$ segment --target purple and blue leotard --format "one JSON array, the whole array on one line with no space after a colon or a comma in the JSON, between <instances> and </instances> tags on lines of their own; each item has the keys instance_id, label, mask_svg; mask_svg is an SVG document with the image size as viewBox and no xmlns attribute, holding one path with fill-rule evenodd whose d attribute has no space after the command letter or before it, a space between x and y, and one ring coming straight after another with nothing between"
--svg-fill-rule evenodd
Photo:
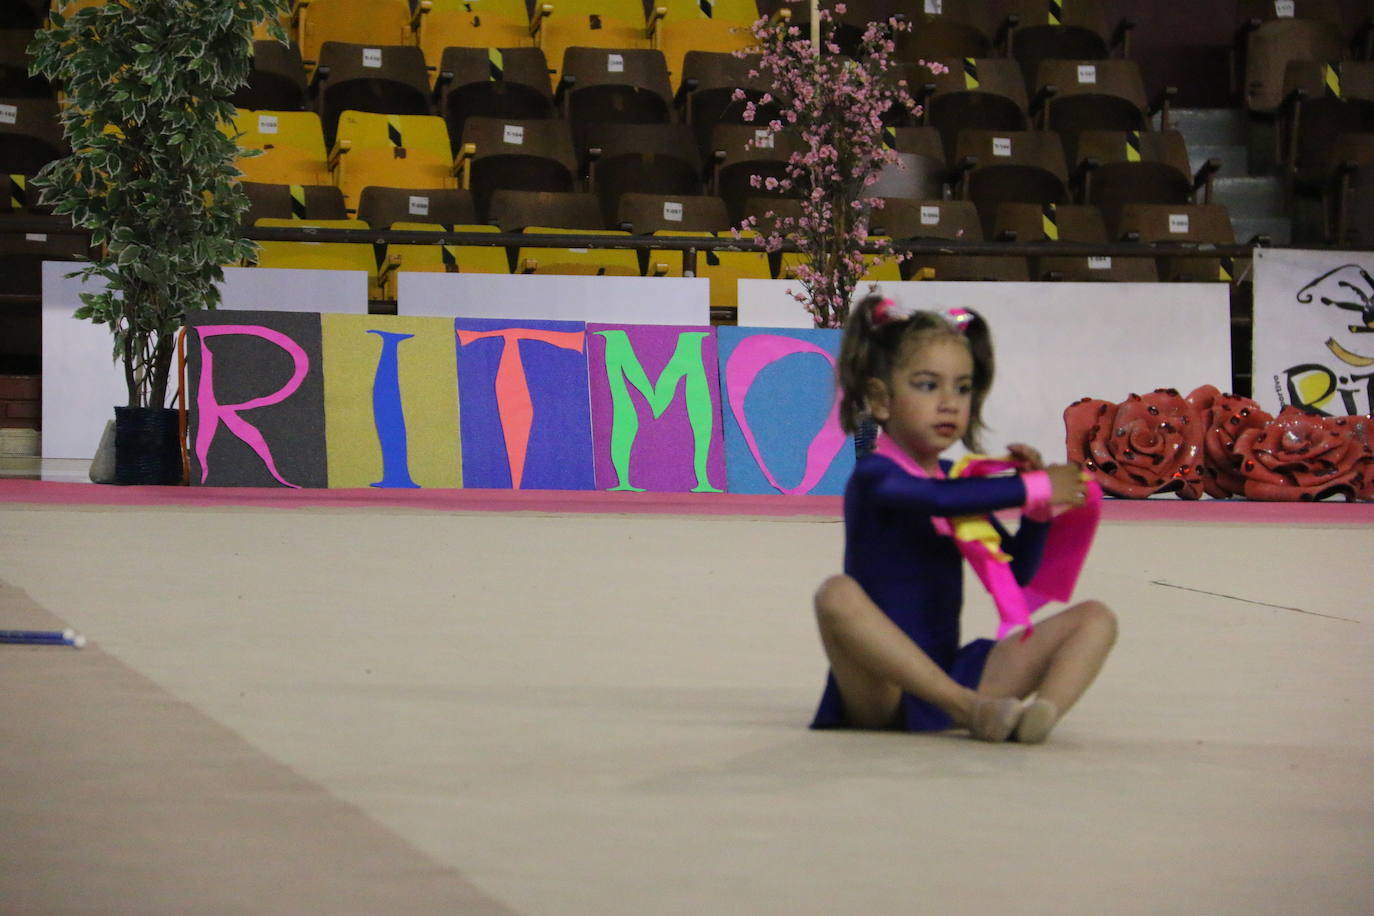
<instances>
[{"instance_id":1,"label":"purple and blue leotard","mask_svg":"<svg viewBox=\"0 0 1374 916\"><path fill-rule=\"evenodd\" d=\"M946 479L915 476L881 453L860 458L847 486L844 504L846 535L844 571L861 585L873 601L957 683L976 689L994 640L979 639L960 647L963 569L961 554L951 538L937 533L931 518L986 514L1028 504L1027 486L1020 476ZM1002 549L1012 557L1011 568L1018 583L1025 584L1035 575L1050 524L1024 517L1015 535L1010 537L995 517L989 516L1002 537ZM914 696L904 693L893 727L915 732L951 728L951 718L941 709ZM842 728L848 724L843 699L831 674L811 727ZM941 461L941 471L948 473L951 463Z\"/></svg>"}]
</instances>

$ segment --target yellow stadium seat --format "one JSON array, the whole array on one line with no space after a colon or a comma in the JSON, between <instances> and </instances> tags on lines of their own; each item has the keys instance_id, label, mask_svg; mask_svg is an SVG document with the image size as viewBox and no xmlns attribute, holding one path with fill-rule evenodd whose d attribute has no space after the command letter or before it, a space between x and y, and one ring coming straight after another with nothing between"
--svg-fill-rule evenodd
<instances>
[{"instance_id":1,"label":"yellow stadium seat","mask_svg":"<svg viewBox=\"0 0 1374 916\"><path fill-rule=\"evenodd\" d=\"M329 167L351 210L356 210L362 188L369 185L416 188L456 188L446 124L441 117L426 115L386 115L346 110L340 114L334 147L329 155Z\"/></svg>"},{"instance_id":2,"label":"yellow stadium seat","mask_svg":"<svg viewBox=\"0 0 1374 916\"><path fill-rule=\"evenodd\" d=\"M411 14L409 0L296 0L293 19L302 56L308 67L318 61L319 48L326 40L362 44L398 45L415 43L410 24Z\"/></svg>"},{"instance_id":3,"label":"yellow stadium seat","mask_svg":"<svg viewBox=\"0 0 1374 916\"><path fill-rule=\"evenodd\" d=\"M558 248L520 247L516 260L516 273L624 276L640 276L639 260L633 249ZM630 237L630 233L621 231L583 230L540 227L525 227L524 234L608 235Z\"/></svg>"},{"instance_id":4,"label":"yellow stadium seat","mask_svg":"<svg viewBox=\"0 0 1374 916\"><path fill-rule=\"evenodd\" d=\"M569 47L618 48L651 48L642 2L638 0L554 0L536 5L532 19L536 46L542 48L551 69L555 69L552 85L557 87L565 52Z\"/></svg>"},{"instance_id":5,"label":"yellow stadium seat","mask_svg":"<svg viewBox=\"0 0 1374 916\"><path fill-rule=\"evenodd\" d=\"M313 185L330 183L323 138L319 116L311 112L261 111L238 109L232 125L238 132L237 143L243 149L263 150L262 155L239 158L237 164L245 180L264 183Z\"/></svg>"},{"instance_id":6,"label":"yellow stadium seat","mask_svg":"<svg viewBox=\"0 0 1374 916\"><path fill-rule=\"evenodd\" d=\"M502 246L438 244L390 244L388 248L388 260L396 264L396 271L500 274L509 274L509 264L506 249ZM499 228L489 225L455 225L449 228L438 224L407 222L397 222L390 227L395 230L420 230L492 233L499 233Z\"/></svg>"},{"instance_id":7,"label":"yellow stadium seat","mask_svg":"<svg viewBox=\"0 0 1374 916\"><path fill-rule=\"evenodd\" d=\"M272 268L344 270L357 270L367 272L368 278L369 299L385 298L383 292L388 283L391 267L378 254L377 249L373 244L365 242L294 242L260 241L256 257L249 266ZM360 229L369 228L365 222L353 219L333 220L307 220L264 218L256 221L255 225L261 227Z\"/></svg>"},{"instance_id":8,"label":"yellow stadium seat","mask_svg":"<svg viewBox=\"0 0 1374 916\"><path fill-rule=\"evenodd\" d=\"M653 27L653 43L664 55L668 68L673 91L677 91L681 83L685 56L690 51L730 53L755 47L757 42L748 27L737 23L702 20L660 20Z\"/></svg>"},{"instance_id":9,"label":"yellow stadium seat","mask_svg":"<svg viewBox=\"0 0 1374 916\"><path fill-rule=\"evenodd\" d=\"M860 282L864 283L901 281L900 265L895 257L884 257L876 255L865 255L867 269ZM809 257L798 252L782 252L781 257L781 265L779 271L779 279L791 279L796 276L796 270L800 265L809 263ZM870 240L877 243L891 240L884 237L874 236Z\"/></svg>"},{"instance_id":10,"label":"yellow stadium seat","mask_svg":"<svg viewBox=\"0 0 1374 916\"><path fill-rule=\"evenodd\" d=\"M435 67L442 58L444 49L451 47L505 48L532 47L534 43L524 0L425 0L420 5L416 19L417 41L430 65ZM437 68L431 75L437 77Z\"/></svg>"},{"instance_id":11,"label":"yellow stadium seat","mask_svg":"<svg viewBox=\"0 0 1374 916\"><path fill-rule=\"evenodd\" d=\"M741 279L772 279L767 253L761 248L756 251L698 251L696 276L708 279L710 286L710 306L737 308L737 281ZM683 276L683 252L678 250L652 250L649 254L648 275L678 277ZM652 233L654 237L732 238L731 233L727 231L717 233L659 230ZM751 234L743 234L742 238L751 238Z\"/></svg>"}]
</instances>

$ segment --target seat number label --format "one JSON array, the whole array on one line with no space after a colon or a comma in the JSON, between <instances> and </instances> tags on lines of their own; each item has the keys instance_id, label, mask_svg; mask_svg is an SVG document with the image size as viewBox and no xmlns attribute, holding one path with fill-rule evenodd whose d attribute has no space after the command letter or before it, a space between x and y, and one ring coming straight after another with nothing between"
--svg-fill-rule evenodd
<instances>
[{"instance_id":1,"label":"seat number label","mask_svg":"<svg viewBox=\"0 0 1374 916\"><path fill-rule=\"evenodd\" d=\"M505 125L504 130L504 141L509 144L522 145L524 136L524 130L523 126L517 125Z\"/></svg>"},{"instance_id":2,"label":"seat number label","mask_svg":"<svg viewBox=\"0 0 1374 916\"><path fill-rule=\"evenodd\" d=\"M409 196L409 204L408 208L411 215L422 216L427 216L429 213L429 198L426 196Z\"/></svg>"},{"instance_id":3,"label":"seat number label","mask_svg":"<svg viewBox=\"0 0 1374 916\"><path fill-rule=\"evenodd\" d=\"M684 217L684 210L683 205L679 202L664 202L663 207L663 219L669 221L682 222Z\"/></svg>"},{"instance_id":4,"label":"seat number label","mask_svg":"<svg viewBox=\"0 0 1374 916\"><path fill-rule=\"evenodd\" d=\"M1185 233L1189 232L1189 216L1185 213L1181 214L1169 213L1168 227L1169 233Z\"/></svg>"},{"instance_id":5,"label":"seat number label","mask_svg":"<svg viewBox=\"0 0 1374 916\"><path fill-rule=\"evenodd\" d=\"M378 68L382 67L382 50L379 48L364 48L362 51L362 66L369 68Z\"/></svg>"}]
</instances>

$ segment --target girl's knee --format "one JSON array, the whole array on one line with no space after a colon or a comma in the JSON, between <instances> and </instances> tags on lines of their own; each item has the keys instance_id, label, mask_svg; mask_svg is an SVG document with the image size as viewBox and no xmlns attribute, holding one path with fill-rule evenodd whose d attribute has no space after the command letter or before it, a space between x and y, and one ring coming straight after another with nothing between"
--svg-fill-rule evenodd
<instances>
[{"instance_id":1,"label":"girl's knee","mask_svg":"<svg viewBox=\"0 0 1374 916\"><path fill-rule=\"evenodd\" d=\"M1099 601L1093 600L1085 602L1078 606L1079 626L1092 629L1101 632L1107 639L1109 643L1115 643L1118 631L1118 617L1107 605Z\"/></svg>"},{"instance_id":2,"label":"girl's knee","mask_svg":"<svg viewBox=\"0 0 1374 916\"><path fill-rule=\"evenodd\" d=\"M832 622L844 617L853 606L853 596L858 587L857 583L847 575L839 574L827 578L816 591L813 602L818 619L823 623Z\"/></svg>"}]
</instances>

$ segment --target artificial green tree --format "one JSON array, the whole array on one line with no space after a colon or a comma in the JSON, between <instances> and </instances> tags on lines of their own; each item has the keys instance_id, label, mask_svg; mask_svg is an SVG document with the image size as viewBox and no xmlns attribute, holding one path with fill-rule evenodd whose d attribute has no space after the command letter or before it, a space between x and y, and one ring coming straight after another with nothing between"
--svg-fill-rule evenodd
<instances>
[{"instance_id":1,"label":"artificial green tree","mask_svg":"<svg viewBox=\"0 0 1374 916\"><path fill-rule=\"evenodd\" d=\"M103 292L84 293L76 317L111 327L115 356L123 365L130 407L165 407L177 330L186 312L218 305L222 266L252 254L252 243L240 237L240 217L249 204L236 183L238 149L231 130L234 108L227 99L250 75L254 26L266 19L279 39L284 37L276 23L290 0L113 0L103 5L83 8L68 18L55 11L32 43L33 71L44 75L64 92L62 120L73 154L45 166L33 183L42 190L42 200L87 230L101 255L78 273L107 282Z\"/></svg>"}]
</instances>

